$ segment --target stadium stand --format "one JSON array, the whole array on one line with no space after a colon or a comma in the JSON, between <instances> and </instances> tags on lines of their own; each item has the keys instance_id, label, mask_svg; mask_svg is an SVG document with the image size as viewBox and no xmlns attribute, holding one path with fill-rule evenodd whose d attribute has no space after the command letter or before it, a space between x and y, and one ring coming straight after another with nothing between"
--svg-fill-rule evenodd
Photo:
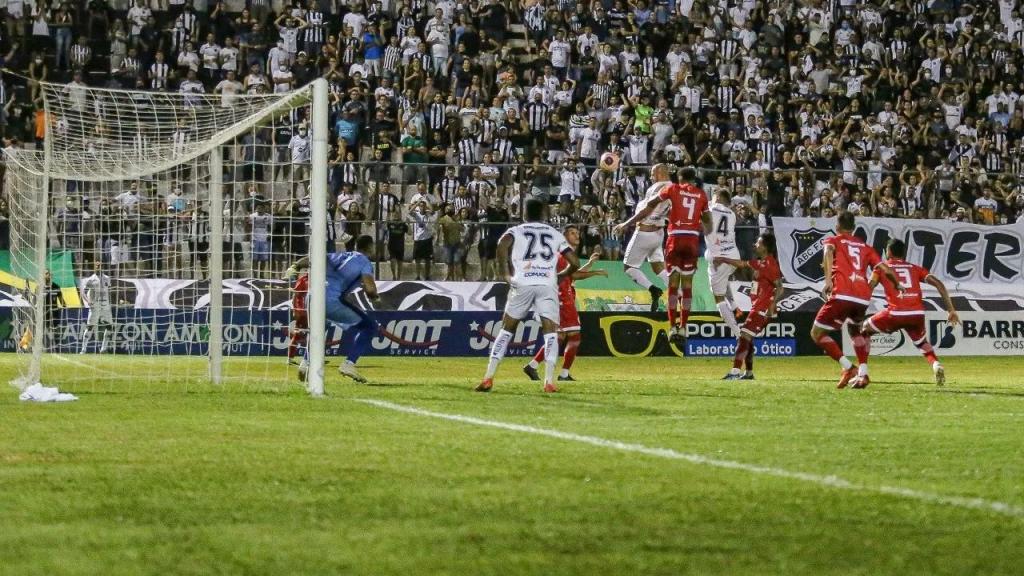
<instances>
[{"instance_id":1,"label":"stadium stand","mask_svg":"<svg viewBox=\"0 0 1024 576\"><path fill-rule=\"evenodd\" d=\"M97 0L55 3L8 0L4 12L0 125L5 147L40 147L44 122L38 82L45 80L118 88L222 94L227 106L233 94L288 90L322 75L332 85L330 203L339 245L372 228L382 237L380 260L398 260L385 278L411 274L404 245L436 245L436 260L448 262L447 278L488 278L487 252L529 196L551 202L555 223L583 225L583 257L600 245L606 258L618 259L626 240L610 234L612 226L632 213L647 184L647 166L660 161L697 165L706 190L727 186L740 219L744 252L773 216L829 216L844 208L864 216L953 219L995 224L1024 220L1024 76L1024 20L1015 0L974 4L953 0L803 0L799 1L607 0L474 1L206 0ZM305 187L280 183L281 145L305 128L299 119L268 134L248 134L237 142L244 165L225 179L246 193L235 194L236 273L247 271L248 217L260 203L272 215L276 270L282 271L309 214ZM109 222L123 217L114 193L71 184L52 201L54 245L81 253L75 264L85 270L93 258L110 258L91 237L115 232ZM166 198L136 217L158 220L177 210L179 198ZM611 150L623 159L614 173L595 169L597 157ZM7 245L6 200L0 195L0 250ZM472 267L456 265L472 254ZM157 193L140 186L142 198Z\"/></svg>"}]
</instances>

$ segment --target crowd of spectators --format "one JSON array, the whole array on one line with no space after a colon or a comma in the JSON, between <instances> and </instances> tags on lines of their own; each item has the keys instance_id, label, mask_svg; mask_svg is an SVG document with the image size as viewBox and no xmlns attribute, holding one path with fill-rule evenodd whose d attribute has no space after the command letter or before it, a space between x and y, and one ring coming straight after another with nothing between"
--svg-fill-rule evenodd
<instances>
[{"instance_id":1,"label":"crowd of spectators","mask_svg":"<svg viewBox=\"0 0 1024 576\"><path fill-rule=\"evenodd\" d=\"M634 210L647 184L647 166L660 161L696 165L708 191L727 186L741 223L753 236L775 216L828 216L844 209L868 216L952 219L994 224L1024 220L1024 18L1016 0L970 3L958 0L489 0L223 0L97 0L51 3L41 0L8 0L0 46L5 74L0 90L5 146L30 145L40 139L38 80L68 81L100 86L222 95L226 106L238 94L286 91L324 76L332 93L330 182L334 215L342 238L373 220L394 274L399 274L408 238L418 277L431 277L431 260L445 261L449 279L466 278L466 256L478 253L481 279L492 276L493 244L526 196L550 200L557 222L582 225L584 254L600 246L606 258L618 258L626 239L610 234L611 226ZM268 198L270 216L293 217L305 186L297 186L284 198ZM615 173L594 170L598 157L611 150L623 160ZM302 119L286 128L295 134L307 128ZM267 175L251 171L242 176L254 181Z\"/></svg>"}]
</instances>

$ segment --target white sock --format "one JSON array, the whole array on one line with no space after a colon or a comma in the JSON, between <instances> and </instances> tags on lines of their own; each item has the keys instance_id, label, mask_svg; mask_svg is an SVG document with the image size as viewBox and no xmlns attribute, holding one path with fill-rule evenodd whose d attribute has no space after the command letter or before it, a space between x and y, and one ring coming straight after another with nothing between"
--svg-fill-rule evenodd
<instances>
[{"instance_id":1,"label":"white sock","mask_svg":"<svg viewBox=\"0 0 1024 576\"><path fill-rule=\"evenodd\" d=\"M507 347L513 336L512 333L503 328L495 339L491 349L490 357L485 375L485 379L492 379L498 367L506 352Z\"/></svg>"},{"instance_id":2,"label":"white sock","mask_svg":"<svg viewBox=\"0 0 1024 576\"><path fill-rule=\"evenodd\" d=\"M632 280L644 289L648 289L653 285L639 268L626 267L625 272Z\"/></svg>"},{"instance_id":3,"label":"white sock","mask_svg":"<svg viewBox=\"0 0 1024 576\"><path fill-rule=\"evenodd\" d=\"M718 302L717 307L723 320L730 328L734 334L738 332L739 328L731 305L727 298L722 300L724 301Z\"/></svg>"},{"instance_id":4,"label":"white sock","mask_svg":"<svg viewBox=\"0 0 1024 576\"><path fill-rule=\"evenodd\" d=\"M528 363L528 366L534 369L538 368L539 364L535 359L531 359Z\"/></svg>"},{"instance_id":5,"label":"white sock","mask_svg":"<svg viewBox=\"0 0 1024 576\"><path fill-rule=\"evenodd\" d=\"M658 274L658 275L666 287L668 286L669 278L670 274L667 268Z\"/></svg>"},{"instance_id":6,"label":"white sock","mask_svg":"<svg viewBox=\"0 0 1024 576\"><path fill-rule=\"evenodd\" d=\"M846 370L852 367L852 365L851 361L844 356L839 359L839 362L843 370Z\"/></svg>"},{"instance_id":7,"label":"white sock","mask_svg":"<svg viewBox=\"0 0 1024 576\"><path fill-rule=\"evenodd\" d=\"M91 334L91 330L87 328L83 334L82 340L81 353L85 353L89 340Z\"/></svg>"},{"instance_id":8,"label":"white sock","mask_svg":"<svg viewBox=\"0 0 1024 576\"><path fill-rule=\"evenodd\" d=\"M741 374L741 370L738 368L734 368L731 368L729 373L732 374Z\"/></svg>"},{"instance_id":9,"label":"white sock","mask_svg":"<svg viewBox=\"0 0 1024 576\"><path fill-rule=\"evenodd\" d=\"M861 376L868 376L868 366L865 362L864 364L860 364L858 367L858 375Z\"/></svg>"},{"instance_id":10,"label":"white sock","mask_svg":"<svg viewBox=\"0 0 1024 576\"><path fill-rule=\"evenodd\" d=\"M933 372L934 371L936 371L942 367L941 363L937 360L936 361L932 363Z\"/></svg>"},{"instance_id":11,"label":"white sock","mask_svg":"<svg viewBox=\"0 0 1024 576\"><path fill-rule=\"evenodd\" d=\"M553 383L555 367L559 354L559 350L558 337L556 333L544 334L545 366L545 384Z\"/></svg>"},{"instance_id":12,"label":"white sock","mask_svg":"<svg viewBox=\"0 0 1024 576\"><path fill-rule=\"evenodd\" d=\"M567 369L563 368L560 373L560 376L564 378L569 376L570 375L570 371Z\"/></svg>"},{"instance_id":13,"label":"white sock","mask_svg":"<svg viewBox=\"0 0 1024 576\"><path fill-rule=\"evenodd\" d=\"M110 334L111 330L105 330L103 336L101 344L100 352L105 352L107 348L109 342Z\"/></svg>"}]
</instances>

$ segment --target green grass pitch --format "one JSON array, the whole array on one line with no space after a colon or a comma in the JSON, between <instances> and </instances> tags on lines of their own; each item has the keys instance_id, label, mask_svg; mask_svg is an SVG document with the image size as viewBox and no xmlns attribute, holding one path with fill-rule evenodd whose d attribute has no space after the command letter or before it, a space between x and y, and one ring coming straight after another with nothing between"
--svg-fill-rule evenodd
<instances>
[{"instance_id":1,"label":"green grass pitch","mask_svg":"<svg viewBox=\"0 0 1024 576\"><path fill-rule=\"evenodd\" d=\"M507 358L491 395L472 393L485 359L365 358L362 369L373 385L345 382L328 366L327 399L311 400L289 376L282 362L230 360L223 389L201 383L203 362L71 356L53 362L49 381L80 395L80 402L64 405L20 404L13 389L0 398L0 575L337 574L382 575L637 574L1022 574L1024 557L1024 360L947 358L948 386L936 388L921 358L873 360L870 389L834 390L838 369L824 358L758 359L755 382L721 382L729 361L665 358L634 360L579 358L575 374L581 382L566 384L559 395L545 396L519 372L522 359ZM674 451L641 453L586 439L537 435L534 428ZM356 399L384 401L435 413L479 419L459 421L386 409ZM0 379L6 382L15 371L15 357L0 356ZM681 460L664 454L696 455L710 460ZM532 427L502 430L494 422Z\"/></svg>"}]
</instances>

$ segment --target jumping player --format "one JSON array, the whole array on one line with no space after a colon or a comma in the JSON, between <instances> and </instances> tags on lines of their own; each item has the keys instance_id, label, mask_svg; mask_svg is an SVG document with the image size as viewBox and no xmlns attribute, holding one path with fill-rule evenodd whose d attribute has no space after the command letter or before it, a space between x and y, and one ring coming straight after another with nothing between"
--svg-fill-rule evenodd
<instances>
[{"instance_id":1,"label":"jumping player","mask_svg":"<svg viewBox=\"0 0 1024 576\"><path fill-rule=\"evenodd\" d=\"M880 276L876 271L872 276L870 285L873 289L879 282L883 285L888 307L865 321L861 328L865 338L880 332L886 334L903 330L932 366L936 384L942 386L945 381L944 370L926 336L925 325L925 311L922 299L921 282L934 286L942 298L947 310L949 323L953 325L959 324L959 318L949 294L944 284L926 269L918 265L906 262L906 245L902 240L892 239L887 243L885 263L898 277L905 289L901 292L886 278Z\"/></svg>"},{"instance_id":2,"label":"jumping player","mask_svg":"<svg viewBox=\"0 0 1024 576\"><path fill-rule=\"evenodd\" d=\"M870 303L872 289L869 283L869 270L873 268L891 281L898 292L903 290L892 269L882 262L875 250L853 235L855 220L853 213L844 211L837 217L837 234L824 240L824 281L823 296L826 302L816 315L810 335L812 340L827 354L841 365L842 373L837 388L845 388L857 376L854 387L863 388L869 384L867 363L871 342L861 333L861 325L865 318L867 308ZM830 331L841 329L847 321L851 322L848 327L859 365L856 369L843 354L839 344L829 335Z\"/></svg>"},{"instance_id":3,"label":"jumping player","mask_svg":"<svg viewBox=\"0 0 1024 576\"><path fill-rule=\"evenodd\" d=\"M573 281L591 277L608 275L606 270L591 271L590 268L600 255L596 250L586 263L574 273L566 274L569 263L563 256L559 255L557 267L559 278L558 286L560 319L559 328L559 347L564 350L562 368L558 381L574 381L570 373L581 339L581 325L576 305L576 294ZM539 381L540 377L537 371L538 366L546 358L543 344L538 350L535 356L522 370L532 381ZM580 242L580 235L578 227L574 225L569 225L564 228L563 233L569 245L576 251Z\"/></svg>"},{"instance_id":4,"label":"jumping player","mask_svg":"<svg viewBox=\"0 0 1024 576\"><path fill-rule=\"evenodd\" d=\"M710 233L706 235L705 257L708 267L709 284L722 320L730 327L734 336L738 337L739 327L729 297L729 283L737 267L727 262L741 261L735 238L736 226L736 214L730 206L731 195L727 189L721 187L716 193L710 209L712 223Z\"/></svg>"},{"instance_id":5,"label":"jumping player","mask_svg":"<svg viewBox=\"0 0 1024 576\"><path fill-rule=\"evenodd\" d=\"M360 287L369 299L374 300L379 298L369 255L374 254L374 241L372 236L362 235L356 239L356 251L328 253L326 272L326 320L356 333L346 359L338 368L339 373L358 382L366 382L365 378L356 370L355 364L365 352L372 339L377 333L379 325L368 312L347 301L347 297ZM309 266L309 257L303 257L289 269L289 274L294 274L294 270L305 268ZM299 368L299 379L305 380L308 369L308 360L304 359ZM305 353L308 359L308 347ZM308 294L306 307L308 311Z\"/></svg>"},{"instance_id":6,"label":"jumping player","mask_svg":"<svg viewBox=\"0 0 1024 576\"><path fill-rule=\"evenodd\" d=\"M665 223L669 207L669 203L662 203L660 207L643 218L639 218L634 232L626 248L623 258L624 271L633 281L651 294L651 312L657 311L663 290L651 282L640 268L645 260L650 262L652 271L659 276L665 275L665 261L663 248ZM660 175L666 180L657 180L658 176L652 175L656 181L646 189L645 197L637 204L636 213L644 210L649 203L658 199L662 189L674 184L668 179L667 171Z\"/></svg>"},{"instance_id":7,"label":"jumping player","mask_svg":"<svg viewBox=\"0 0 1024 576\"><path fill-rule=\"evenodd\" d=\"M727 265L739 269L748 267L754 271L756 279L753 292L751 309L740 331L732 370L722 379L727 380L753 380L754 338L762 332L776 312L776 303L783 293L782 275L777 258L776 237L770 233L764 233L758 239L754 247L757 259L747 262L737 259L716 257L714 263L719 266ZM741 372L740 368L745 365L745 372Z\"/></svg>"},{"instance_id":8,"label":"jumping player","mask_svg":"<svg viewBox=\"0 0 1024 576\"><path fill-rule=\"evenodd\" d=\"M94 264L94 273L83 281L83 299L89 308L86 328L83 332L80 354L85 354L91 335L98 330L102 332L102 340L99 350L100 354L106 353L110 336L114 332L114 328L110 298L111 279L103 272L101 263L97 260Z\"/></svg>"},{"instance_id":9,"label":"jumping player","mask_svg":"<svg viewBox=\"0 0 1024 576\"><path fill-rule=\"evenodd\" d=\"M696 173L692 167L685 167L680 174L681 184L663 186L656 200L650 200L645 207L625 222L614 227L617 233L652 214L664 201L670 204L666 261L670 271L669 283L668 316L671 327L669 337L678 344L685 340L686 329L692 298L692 280L698 264L700 236L702 231L706 234L710 231L711 220L706 193L695 185ZM652 169L652 178L657 182L669 180L669 164L657 164Z\"/></svg>"},{"instance_id":10,"label":"jumping player","mask_svg":"<svg viewBox=\"0 0 1024 576\"><path fill-rule=\"evenodd\" d=\"M493 343L486 372L476 391L488 392L492 389L494 376L519 323L532 311L540 317L544 339L545 377L544 392L558 392L554 382L554 369L558 356L558 331L560 318L558 303L558 254L562 255L568 264L561 273L569 276L579 268L578 257L561 232L543 222L546 205L539 200L531 199L525 203L523 224L508 229L500 238L496 249L497 273L510 287L503 318L502 328ZM513 275L509 277L510 256Z\"/></svg>"}]
</instances>

